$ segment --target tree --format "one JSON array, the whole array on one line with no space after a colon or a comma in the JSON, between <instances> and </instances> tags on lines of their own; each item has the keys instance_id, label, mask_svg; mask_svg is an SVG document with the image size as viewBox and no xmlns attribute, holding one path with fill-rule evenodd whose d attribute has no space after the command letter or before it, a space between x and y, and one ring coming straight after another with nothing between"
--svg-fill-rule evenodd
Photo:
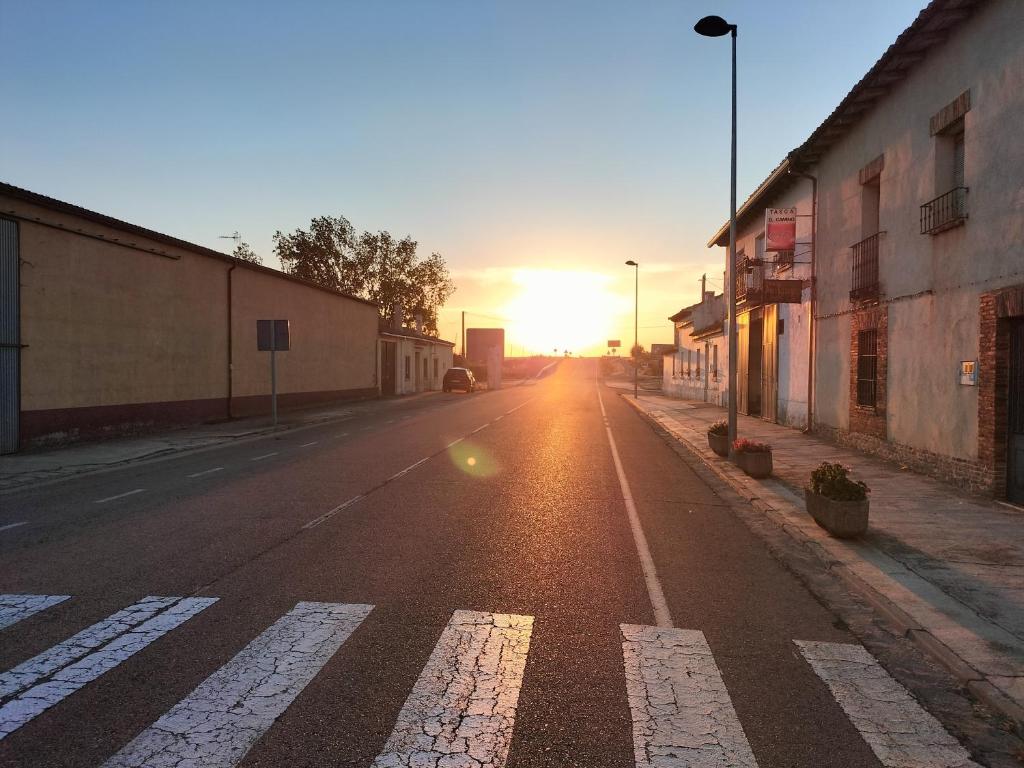
<instances>
[{"instance_id":1,"label":"tree","mask_svg":"<svg viewBox=\"0 0 1024 768\"><path fill-rule=\"evenodd\" d=\"M436 253L422 259L417 253L417 242L407 236L399 241L386 231L374 233L364 232L356 238L354 227L343 217L321 217L312 220L309 231L299 229L289 235L278 231L274 236L275 250L286 272L328 287L378 303L382 318L390 321L396 304L402 304L402 325L411 325L416 314L422 314L426 331L437 335L437 312L455 290L443 257Z\"/></svg>"},{"instance_id":2,"label":"tree","mask_svg":"<svg viewBox=\"0 0 1024 768\"><path fill-rule=\"evenodd\" d=\"M643 346L639 344L637 344L631 347L631 357L637 358L644 355L645 353Z\"/></svg>"},{"instance_id":3,"label":"tree","mask_svg":"<svg viewBox=\"0 0 1024 768\"><path fill-rule=\"evenodd\" d=\"M263 260L254 252L249 244L243 241L239 241L231 255L235 258L254 264L261 265Z\"/></svg>"}]
</instances>

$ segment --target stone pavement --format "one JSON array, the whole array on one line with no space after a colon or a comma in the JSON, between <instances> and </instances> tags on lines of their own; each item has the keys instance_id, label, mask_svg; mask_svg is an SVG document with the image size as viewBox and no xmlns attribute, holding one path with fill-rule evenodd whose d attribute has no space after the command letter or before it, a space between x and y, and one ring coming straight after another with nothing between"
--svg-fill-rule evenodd
<instances>
[{"instance_id":1,"label":"stone pavement","mask_svg":"<svg viewBox=\"0 0 1024 768\"><path fill-rule=\"evenodd\" d=\"M740 415L738 435L773 445L774 477L756 481L709 449L705 433L710 424L726 417L725 409L701 402L685 401L643 392L636 401L629 390L623 398L666 430L713 471L803 545L815 552L833 572L855 588L901 632L950 669L975 695L1018 723L1024 725L1024 512L900 468L895 465L790 428ZM806 512L802 490L813 468L823 461L839 461L871 487L870 531L861 541L844 541L830 537ZM617 381L614 388L627 389Z\"/></svg>"}]
</instances>

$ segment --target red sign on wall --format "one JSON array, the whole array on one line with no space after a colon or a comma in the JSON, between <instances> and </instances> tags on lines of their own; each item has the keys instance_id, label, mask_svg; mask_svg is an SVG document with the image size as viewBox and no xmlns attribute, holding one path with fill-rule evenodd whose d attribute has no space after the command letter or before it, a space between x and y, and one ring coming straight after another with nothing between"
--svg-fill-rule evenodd
<instances>
[{"instance_id":1,"label":"red sign on wall","mask_svg":"<svg viewBox=\"0 0 1024 768\"><path fill-rule=\"evenodd\" d=\"M791 251L795 249L796 239L796 218L797 208L772 208L766 209L765 226L765 252Z\"/></svg>"}]
</instances>

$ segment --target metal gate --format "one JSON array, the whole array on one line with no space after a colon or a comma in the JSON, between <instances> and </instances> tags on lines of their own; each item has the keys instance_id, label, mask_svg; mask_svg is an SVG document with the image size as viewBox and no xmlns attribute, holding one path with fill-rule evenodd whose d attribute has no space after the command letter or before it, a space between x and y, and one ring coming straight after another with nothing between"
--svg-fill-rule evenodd
<instances>
[{"instance_id":1,"label":"metal gate","mask_svg":"<svg viewBox=\"0 0 1024 768\"><path fill-rule=\"evenodd\" d=\"M764 306L761 376L761 414L762 418L773 423L777 421L778 365L778 352L777 348L778 330L778 304Z\"/></svg>"},{"instance_id":2,"label":"metal gate","mask_svg":"<svg viewBox=\"0 0 1024 768\"><path fill-rule=\"evenodd\" d=\"M1024 503L1024 320L1018 319L1010 323L1010 345L1008 407L1007 474L1007 499L1016 503Z\"/></svg>"},{"instance_id":3,"label":"metal gate","mask_svg":"<svg viewBox=\"0 0 1024 768\"><path fill-rule=\"evenodd\" d=\"M0 453L13 453L19 448L20 375L19 288L19 251L17 222L0 217Z\"/></svg>"}]
</instances>

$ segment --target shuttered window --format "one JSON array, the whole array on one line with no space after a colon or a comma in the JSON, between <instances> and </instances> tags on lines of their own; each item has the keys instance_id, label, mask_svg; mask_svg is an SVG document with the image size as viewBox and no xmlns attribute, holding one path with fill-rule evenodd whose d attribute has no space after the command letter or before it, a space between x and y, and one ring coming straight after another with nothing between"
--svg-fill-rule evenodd
<instances>
[{"instance_id":1,"label":"shuttered window","mask_svg":"<svg viewBox=\"0 0 1024 768\"><path fill-rule=\"evenodd\" d=\"M857 359L857 402L858 406L876 407L877 403L877 329L866 329L858 332Z\"/></svg>"},{"instance_id":2,"label":"shuttered window","mask_svg":"<svg viewBox=\"0 0 1024 768\"><path fill-rule=\"evenodd\" d=\"M953 136L953 188L965 186L964 159L964 131L961 130Z\"/></svg>"}]
</instances>

